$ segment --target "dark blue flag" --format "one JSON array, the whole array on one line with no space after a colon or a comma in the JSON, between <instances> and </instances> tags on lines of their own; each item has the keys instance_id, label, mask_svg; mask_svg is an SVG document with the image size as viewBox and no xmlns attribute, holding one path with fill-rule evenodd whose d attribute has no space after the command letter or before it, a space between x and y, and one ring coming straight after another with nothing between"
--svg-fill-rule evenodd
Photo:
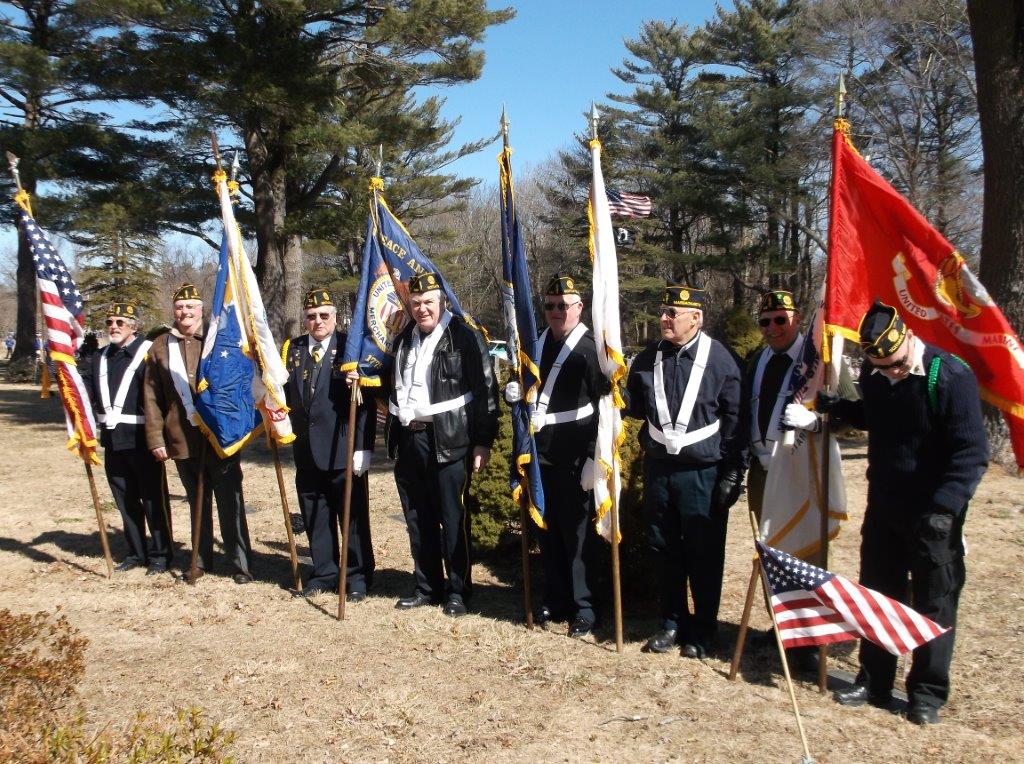
<instances>
[{"instance_id":1,"label":"dark blue flag","mask_svg":"<svg viewBox=\"0 0 1024 764\"><path fill-rule=\"evenodd\" d=\"M371 187L373 194L363 250L361 275L355 307L342 361L344 370L358 369L363 386L379 386L382 375L389 372L393 358L391 353L394 340L407 321L409 300L408 283L413 276L432 271L438 273L446 298L448 310L471 326L477 328L470 317L464 313L451 287L433 264L420 250L405 227L390 210L382 194L383 183L374 178Z\"/></svg>"},{"instance_id":2,"label":"dark blue flag","mask_svg":"<svg viewBox=\"0 0 1024 764\"><path fill-rule=\"evenodd\" d=\"M198 424L222 458L235 453L243 447L262 426L262 419L257 409L253 391L254 363L247 355L247 333L243 331L240 321L236 292L239 281L231 266L226 233L220 247L220 260L212 308L212 321L205 341L197 377L196 413L200 420Z\"/></svg>"},{"instance_id":3,"label":"dark blue flag","mask_svg":"<svg viewBox=\"0 0 1024 764\"><path fill-rule=\"evenodd\" d=\"M513 378L519 381L523 398L511 406L513 441L510 482L514 500L520 501L523 490L527 491L530 515L539 527L544 528L544 498L536 446L531 423L532 407L540 388L538 334L532 300L532 290L516 208L510 161L511 149L506 147L499 156L503 278L502 287L503 312L506 326L507 352L512 369Z\"/></svg>"}]
</instances>

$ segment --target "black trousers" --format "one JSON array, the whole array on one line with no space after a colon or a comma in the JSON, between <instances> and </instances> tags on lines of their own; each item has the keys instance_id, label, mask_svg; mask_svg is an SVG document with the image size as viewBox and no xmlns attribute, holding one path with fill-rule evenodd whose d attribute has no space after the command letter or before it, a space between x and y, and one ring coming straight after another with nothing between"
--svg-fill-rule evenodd
<instances>
[{"instance_id":1,"label":"black trousers","mask_svg":"<svg viewBox=\"0 0 1024 764\"><path fill-rule=\"evenodd\" d=\"M242 473L239 454L222 459L208 446L205 458L203 500L198 565L202 570L212 571L213 552L212 499L216 498L219 522L225 555L237 572L251 574L251 545L245 512L242 488ZM200 456L186 459L175 460L175 465L189 499L193 512L200 468Z\"/></svg>"},{"instance_id":2,"label":"black trousers","mask_svg":"<svg viewBox=\"0 0 1024 764\"><path fill-rule=\"evenodd\" d=\"M711 499L717 476L717 466L695 467L677 464L669 460L644 459L644 504L648 519L648 540L659 565L663 629L679 629L681 640L710 646L716 632L723 577L728 512L711 512ZM688 589L693 599L693 613L689 610Z\"/></svg>"},{"instance_id":3,"label":"black trousers","mask_svg":"<svg viewBox=\"0 0 1024 764\"><path fill-rule=\"evenodd\" d=\"M555 613L594 620L595 616L590 568L593 557L596 534L591 522L592 493L580 488L580 468L572 465L542 465L540 469L545 501L545 523L548 529L538 531L545 581L544 604Z\"/></svg>"},{"instance_id":4,"label":"black trousers","mask_svg":"<svg viewBox=\"0 0 1024 764\"><path fill-rule=\"evenodd\" d=\"M339 581L340 546L339 541L340 520L343 508L346 470L323 471L313 468L301 468L296 470L296 490L309 544L314 570L305 585L337 590ZM350 511L350 521L347 535L348 557L346 588L350 592L366 592L371 585L375 563L371 539L367 495L367 474L353 478Z\"/></svg>"},{"instance_id":5,"label":"black trousers","mask_svg":"<svg viewBox=\"0 0 1024 764\"><path fill-rule=\"evenodd\" d=\"M901 526L875 519L878 514L898 515L898 510L890 507L875 514L869 506L862 534L860 584L905 604L944 627L955 627L960 594L966 580L962 548L961 524L955 521L948 540L922 539L921 518L909 519ZM914 650L906 687L910 702L938 708L947 702L950 684L949 673L954 649L955 633L954 629ZM871 642L862 639L859 652L861 671L858 681L866 682L873 693L885 694L892 690L896 675L897 657Z\"/></svg>"},{"instance_id":6,"label":"black trousers","mask_svg":"<svg viewBox=\"0 0 1024 764\"><path fill-rule=\"evenodd\" d=\"M470 523L464 500L469 478L467 460L438 463L435 454L433 427L416 432L403 428L398 440L394 473L409 535L417 592L435 599L456 595L466 600L471 596L471 568ZM443 574L447 571L447 585Z\"/></svg>"},{"instance_id":7,"label":"black trousers","mask_svg":"<svg viewBox=\"0 0 1024 764\"><path fill-rule=\"evenodd\" d=\"M121 515L128 551L128 556L142 563L151 563L159 560L169 563L172 555L162 493L162 476L160 466L149 451L142 449L118 450L104 449L104 468L114 501ZM146 532L147 525L149 530L149 539L147 545Z\"/></svg>"}]
</instances>

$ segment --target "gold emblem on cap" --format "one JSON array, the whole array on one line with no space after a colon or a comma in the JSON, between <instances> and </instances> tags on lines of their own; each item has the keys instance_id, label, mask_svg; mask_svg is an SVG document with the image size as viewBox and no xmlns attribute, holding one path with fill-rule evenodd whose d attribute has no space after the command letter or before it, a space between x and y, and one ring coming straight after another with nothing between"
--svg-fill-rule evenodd
<instances>
[{"instance_id":1,"label":"gold emblem on cap","mask_svg":"<svg viewBox=\"0 0 1024 764\"><path fill-rule=\"evenodd\" d=\"M574 283L572 279L570 278L566 278L566 288L569 289L573 289L574 287Z\"/></svg>"},{"instance_id":2,"label":"gold emblem on cap","mask_svg":"<svg viewBox=\"0 0 1024 764\"><path fill-rule=\"evenodd\" d=\"M894 328L887 333L887 338L890 342L894 342L899 339L900 335L899 331Z\"/></svg>"},{"instance_id":3,"label":"gold emblem on cap","mask_svg":"<svg viewBox=\"0 0 1024 764\"><path fill-rule=\"evenodd\" d=\"M779 296L781 299L784 306L788 308L793 306L793 301L789 294L780 294Z\"/></svg>"},{"instance_id":4,"label":"gold emblem on cap","mask_svg":"<svg viewBox=\"0 0 1024 764\"><path fill-rule=\"evenodd\" d=\"M679 293L679 300L686 301L690 299L690 295L689 290L681 289Z\"/></svg>"}]
</instances>

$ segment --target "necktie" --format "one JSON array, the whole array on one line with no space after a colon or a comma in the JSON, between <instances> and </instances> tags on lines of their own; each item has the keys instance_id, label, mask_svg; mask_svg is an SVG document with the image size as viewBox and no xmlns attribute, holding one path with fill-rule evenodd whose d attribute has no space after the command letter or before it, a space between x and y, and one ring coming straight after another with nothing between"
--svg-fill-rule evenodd
<instances>
[{"instance_id":1,"label":"necktie","mask_svg":"<svg viewBox=\"0 0 1024 764\"><path fill-rule=\"evenodd\" d=\"M315 364L319 364L323 354L322 348L318 343L312 350L312 357Z\"/></svg>"},{"instance_id":2,"label":"necktie","mask_svg":"<svg viewBox=\"0 0 1024 764\"><path fill-rule=\"evenodd\" d=\"M312 348L311 353L313 365L308 371L305 382L305 399L308 404L315 389L320 368L320 362L323 356L323 347L318 343Z\"/></svg>"},{"instance_id":3,"label":"necktie","mask_svg":"<svg viewBox=\"0 0 1024 764\"><path fill-rule=\"evenodd\" d=\"M785 375L789 368L791 360L786 353L774 353L768 362L762 377L758 401L758 424L762 441L766 440L772 414L779 393L782 389L785 382Z\"/></svg>"}]
</instances>

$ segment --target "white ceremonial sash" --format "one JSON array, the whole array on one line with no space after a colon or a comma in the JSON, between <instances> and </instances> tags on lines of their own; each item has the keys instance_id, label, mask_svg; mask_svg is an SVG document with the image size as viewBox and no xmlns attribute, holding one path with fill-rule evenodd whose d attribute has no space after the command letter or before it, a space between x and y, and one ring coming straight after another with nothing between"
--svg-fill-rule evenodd
<instances>
[{"instance_id":1,"label":"white ceremonial sash","mask_svg":"<svg viewBox=\"0 0 1024 764\"><path fill-rule=\"evenodd\" d=\"M389 403L389 408L398 418L400 423L405 426L415 419L424 419L434 414L453 409L468 402L466 396L434 404L430 402L429 387L427 383L427 369L432 360L435 350L452 318L452 314L446 310L437 325L424 340L420 332L414 328L411 335L411 345L408 351L402 368L396 370L395 381L395 403ZM451 404L448 408L431 411L432 406L441 406Z\"/></svg>"},{"instance_id":2,"label":"white ceremonial sash","mask_svg":"<svg viewBox=\"0 0 1024 764\"><path fill-rule=\"evenodd\" d=\"M560 412L547 413L555 383L566 360L578 342L587 331L587 327L581 321L568 335L548 374L534 409L531 419L534 433L549 425L582 420L594 413L593 403L589 403L577 409ZM544 343L549 333L549 329L545 329L537 340L536 357L541 358Z\"/></svg>"},{"instance_id":3,"label":"white ceremonial sash","mask_svg":"<svg viewBox=\"0 0 1024 764\"><path fill-rule=\"evenodd\" d=\"M195 420L197 416L190 384L188 379L188 375L178 338L172 334L168 334L169 370L173 385L185 409L187 419L193 426L197 426Z\"/></svg>"},{"instance_id":4,"label":"white ceremonial sash","mask_svg":"<svg viewBox=\"0 0 1024 764\"><path fill-rule=\"evenodd\" d=\"M112 345L105 348L100 357L99 382L101 401L103 412L99 415L99 420L107 429L112 430L119 424L144 424L144 417L139 415L127 415L122 413L123 406L135 372L144 359L153 341L143 340L125 371L112 404L110 398L107 381L108 371L108 353Z\"/></svg>"},{"instance_id":5,"label":"white ceremonial sash","mask_svg":"<svg viewBox=\"0 0 1024 764\"><path fill-rule=\"evenodd\" d=\"M693 412L711 349L711 339L702 331L697 341L696 354L675 421L670 417L664 383L664 374L662 366L662 350L657 351L653 371L655 399L660 428L648 418L648 431L653 440L664 445L669 454L678 454L684 447L708 438L718 431L720 424L717 419L701 428L688 432L689 422Z\"/></svg>"}]
</instances>

